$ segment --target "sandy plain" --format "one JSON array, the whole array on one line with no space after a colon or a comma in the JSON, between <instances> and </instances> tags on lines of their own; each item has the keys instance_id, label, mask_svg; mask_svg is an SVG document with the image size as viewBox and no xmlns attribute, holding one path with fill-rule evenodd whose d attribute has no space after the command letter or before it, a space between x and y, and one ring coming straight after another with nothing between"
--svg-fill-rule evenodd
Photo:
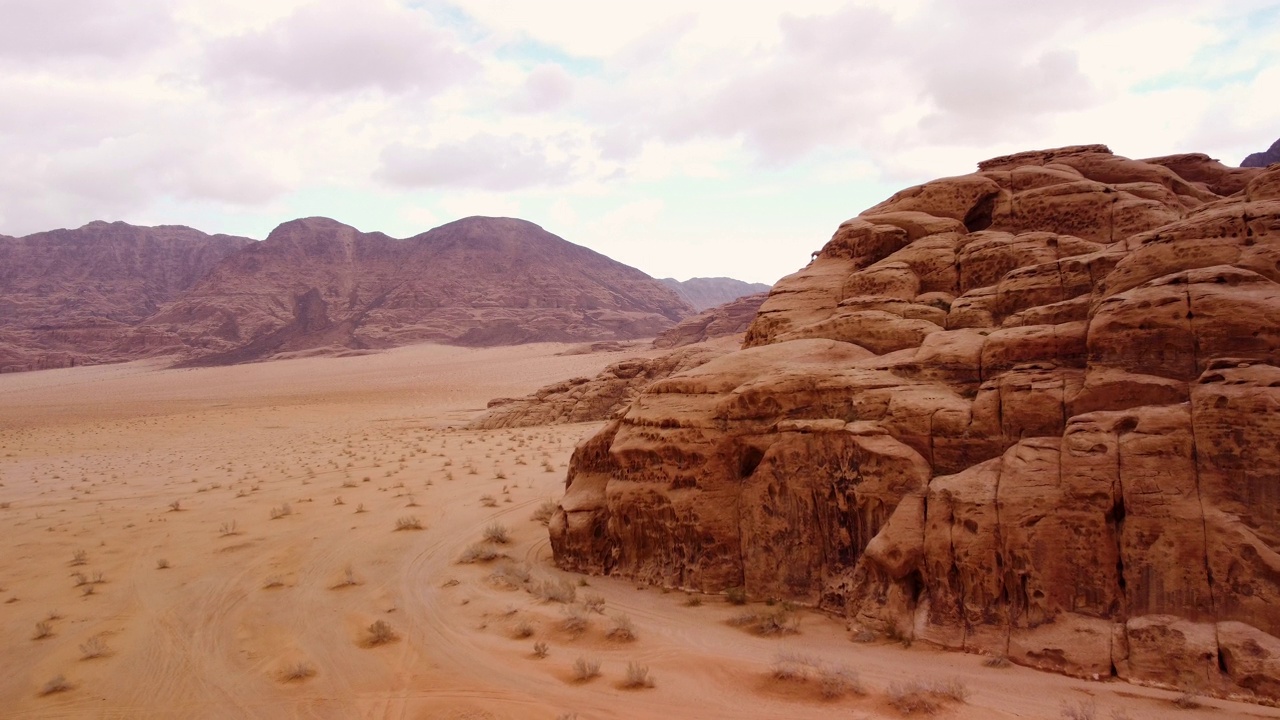
<instances>
[{"instance_id":1,"label":"sandy plain","mask_svg":"<svg viewBox=\"0 0 1280 720\"><path fill-rule=\"evenodd\" d=\"M173 370L147 362L0 376L0 718L899 718L887 695L892 685L916 681L952 680L968 697L943 702L933 718L1057 718L1092 707L1097 718L1273 718L1280 709L1205 699L1197 710L1175 708L1177 693L1114 682L1089 682L1018 668L990 668L978 657L887 642L855 643L841 620L800 609L798 634L761 637L729 623L745 611L772 612L762 604L737 608L722 598L640 587L623 580L563 574L553 566L545 527L532 516L547 499L559 496L572 447L599 426L574 425L487 432L460 429L491 397L521 395L553 381L593 373L634 352L559 355L567 346L547 344L482 350L425 345L351 358L306 358L224 368ZM825 698L820 681L776 678L779 658L787 655L856 677L863 690ZM602 609L584 612L586 630L566 629L567 605L542 598L544 581ZM457 560L497 522L510 536L493 561L464 564ZM625 688L630 663L648 668L653 687ZM600 663L599 677L575 680L578 659ZM631 619L634 640L610 635L619 614ZM382 620L391 639L376 643L369 628ZM59 677L66 688L45 693Z\"/></svg>"}]
</instances>

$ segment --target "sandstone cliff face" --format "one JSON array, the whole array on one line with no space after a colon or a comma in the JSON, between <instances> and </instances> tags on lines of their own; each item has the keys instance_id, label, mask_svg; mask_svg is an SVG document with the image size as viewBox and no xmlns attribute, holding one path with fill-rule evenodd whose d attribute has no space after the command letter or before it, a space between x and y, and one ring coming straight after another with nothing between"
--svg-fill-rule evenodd
<instances>
[{"instance_id":1,"label":"sandstone cliff face","mask_svg":"<svg viewBox=\"0 0 1280 720\"><path fill-rule=\"evenodd\" d=\"M1265 151L1250 154L1241 162L1241 167L1249 167L1264 168L1275 163L1280 163L1280 138Z\"/></svg>"},{"instance_id":2,"label":"sandstone cliff face","mask_svg":"<svg viewBox=\"0 0 1280 720\"><path fill-rule=\"evenodd\" d=\"M1006 655L1019 664L1088 677L1110 676L1248 697L1280 698L1280 170L1230 170L1200 154L1132 161L1096 145L1001 157L981 164L979 172L910 188L843 224L809 266L777 283L748 332L746 348L650 386L623 415L577 449L550 536L557 561L566 568L712 591L743 585L751 596L788 598L844 614L855 627L898 633L945 647Z\"/></svg>"},{"instance_id":3,"label":"sandstone cliff face","mask_svg":"<svg viewBox=\"0 0 1280 720\"><path fill-rule=\"evenodd\" d=\"M210 235L182 226L139 227L121 223L94 222L80 228L49 231L17 238L0 236L0 371L32 370L114 360L129 329L192 286L219 261L251 243L251 239L222 235ZM134 356L146 356L146 348L134 347Z\"/></svg>"},{"instance_id":4,"label":"sandstone cliff face","mask_svg":"<svg viewBox=\"0 0 1280 720\"><path fill-rule=\"evenodd\" d=\"M749 283L728 277L702 278L695 277L685 281L679 281L673 278L663 278L661 282L676 293L679 297L700 312L731 302L745 296L768 292L770 287L762 283Z\"/></svg>"},{"instance_id":5,"label":"sandstone cliff face","mask_svg":"<svg viewBox=\"0 0 1280 720\"><path fill-rule=\"evenodd\" d=\"M476 217L457 221L402 241L377 233L364 233L326 218L308 218L283 224L265 240L225 260L189 292L143 324L137 333L189 355L191 364L219 364L248 361L283 353L322 347L381 348L426 341L482 346L544 341L584 341L652 336L690 314L691 309L655 280L637 270L559 238L524 220Z\"/></svg>"},{"instance_id":6,"label":"sandstone cliff face","mask_svg":"<svg viewBox=\"0 0 1280 720\"><path fill-rule=\"evenodd\" d=\"M653 345L658 348L674 348L707 341L712 339L745 333L767 296L766 292L753 295L748 295L708 309L682 321L674 327L660 333L654 340Z\"/></svg>"}]
</instances>

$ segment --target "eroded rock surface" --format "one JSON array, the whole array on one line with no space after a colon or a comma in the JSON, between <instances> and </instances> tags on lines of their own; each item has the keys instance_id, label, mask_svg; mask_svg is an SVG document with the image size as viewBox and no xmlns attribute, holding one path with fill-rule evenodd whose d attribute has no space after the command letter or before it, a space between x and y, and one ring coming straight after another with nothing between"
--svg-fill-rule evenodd
<instances>
[{"instance_id":1,"label":"eroded rock surface","mask_svg":"<svg viewBox=\"0 0 1280 720\"><path fill-rule=\"evenodd\" d=\"M748 331L745 348L651 385L625 412L576 450L550 536L557 563L566 568L714 592L741 585L753 598L786 598L846 615L852 627L903 635L950 648L1005 655L1019 664L1086 677L1112 676L1233 696L1276 698L1280 692L1280 232L1280 170L1232 169L1199 154L1131 161L1096 145L996 157L974 173L905 190L842 225L810 265L776 284Z\"/></svg>"},{"instance_id":2,"label":"eroded rock surface","mask_svg":"<svg viewBox=\"0 0 1280 720\"><path fill-rule=\"evenodd\" d=\"M654 346L660 348L675 348L702 342L717 338L737 335L746 332L763 302L767 297L767 292L742 297L708 309L682 321L674 327L660 333L654 340Z\"/></svg>"}]
</instances>

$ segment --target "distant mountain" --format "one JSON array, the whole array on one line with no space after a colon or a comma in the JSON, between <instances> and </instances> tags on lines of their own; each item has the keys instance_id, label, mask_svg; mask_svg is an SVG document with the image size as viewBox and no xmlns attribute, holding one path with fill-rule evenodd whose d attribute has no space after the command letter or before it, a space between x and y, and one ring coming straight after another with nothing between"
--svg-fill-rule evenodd
<instances>
[{"instance_id":1,"label":"distant mountain","mask_svg":"<svg viewBox=\"0 0 1280 720\"><path fill-rule=\"evenodd\" d=\"M1272 144L1268 150L1251 154L1242 161L1241 167L1266 167L1274 163L1280 162L1280 138Z\"/></svg>"},{"instance_id":2,"label":"distant mountain","mask_svg":"<svg viewBox=\"0 0 1280 720\"><path fill-rule=\"evenodd\" d=\"M684 281L679 281L673 278L665 278L660 280L684 300L700 312L729 302L744 296L770 291L771 286L760 283L750 283L726 277L702 278L694 278Z\"/></svg>"},{"instance_id":3,"label":"distant mountain","mask_svg":"<svg viewBox=\"0 0 1280 720\"><path fill-rule=\"evenodd\" d=\"M108 223L98 221L76 229L60 229L19 237L0 236L0 370L36 369L115 360L115 349L132 327L189 289L221 260L254 242L248 238L208 234L183 226L139 227L120 222Z\"/></svg>"},{"instance_id":4,"label":"distant mountain","mask_svg":"<svg viewBox=\"0 0 1280 720\"><path fill-rule=\"evenodd\" d=\"M424 341L480 346L546 341L595 341L652 337L696 312L670 289L647 275L519 219L471 217L402 240L359 230L326 218L305 218L282 224L263 241L206 235L187 228L139 228L119 223L92 223L82 229L0 239L0 352L0 370L21 370L172 355L188 365L230 364L301 352L331 352L383 348Z\"/></svg>"}]
</instances>

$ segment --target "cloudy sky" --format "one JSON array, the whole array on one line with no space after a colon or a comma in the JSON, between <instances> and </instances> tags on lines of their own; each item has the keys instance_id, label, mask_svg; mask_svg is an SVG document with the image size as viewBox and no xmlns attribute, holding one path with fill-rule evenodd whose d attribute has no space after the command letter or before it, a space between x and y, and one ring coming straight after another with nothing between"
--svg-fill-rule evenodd
<instances>
[{"instance_id":1,"label":"cloudy sky","mask_svg":"<svg viewBox=\"0 0 1280 720\"><path fill-rule=\"evenodd\" d=\"M1020 150L1099 141L1130 158L1200 150L1233 165L1280 137L1280 1L1122 0L1029 3L1021 0L724 1L418 0L0 0L0 233L16 235L103 219L145 224L173 223L260 238L286 219L319 214L402 238L467 215L514 215L657 276L725 275L769 283L801 266L842 221L903 187L939 176L969 172L980 159Z\"/></svg>"}]
</instances>

